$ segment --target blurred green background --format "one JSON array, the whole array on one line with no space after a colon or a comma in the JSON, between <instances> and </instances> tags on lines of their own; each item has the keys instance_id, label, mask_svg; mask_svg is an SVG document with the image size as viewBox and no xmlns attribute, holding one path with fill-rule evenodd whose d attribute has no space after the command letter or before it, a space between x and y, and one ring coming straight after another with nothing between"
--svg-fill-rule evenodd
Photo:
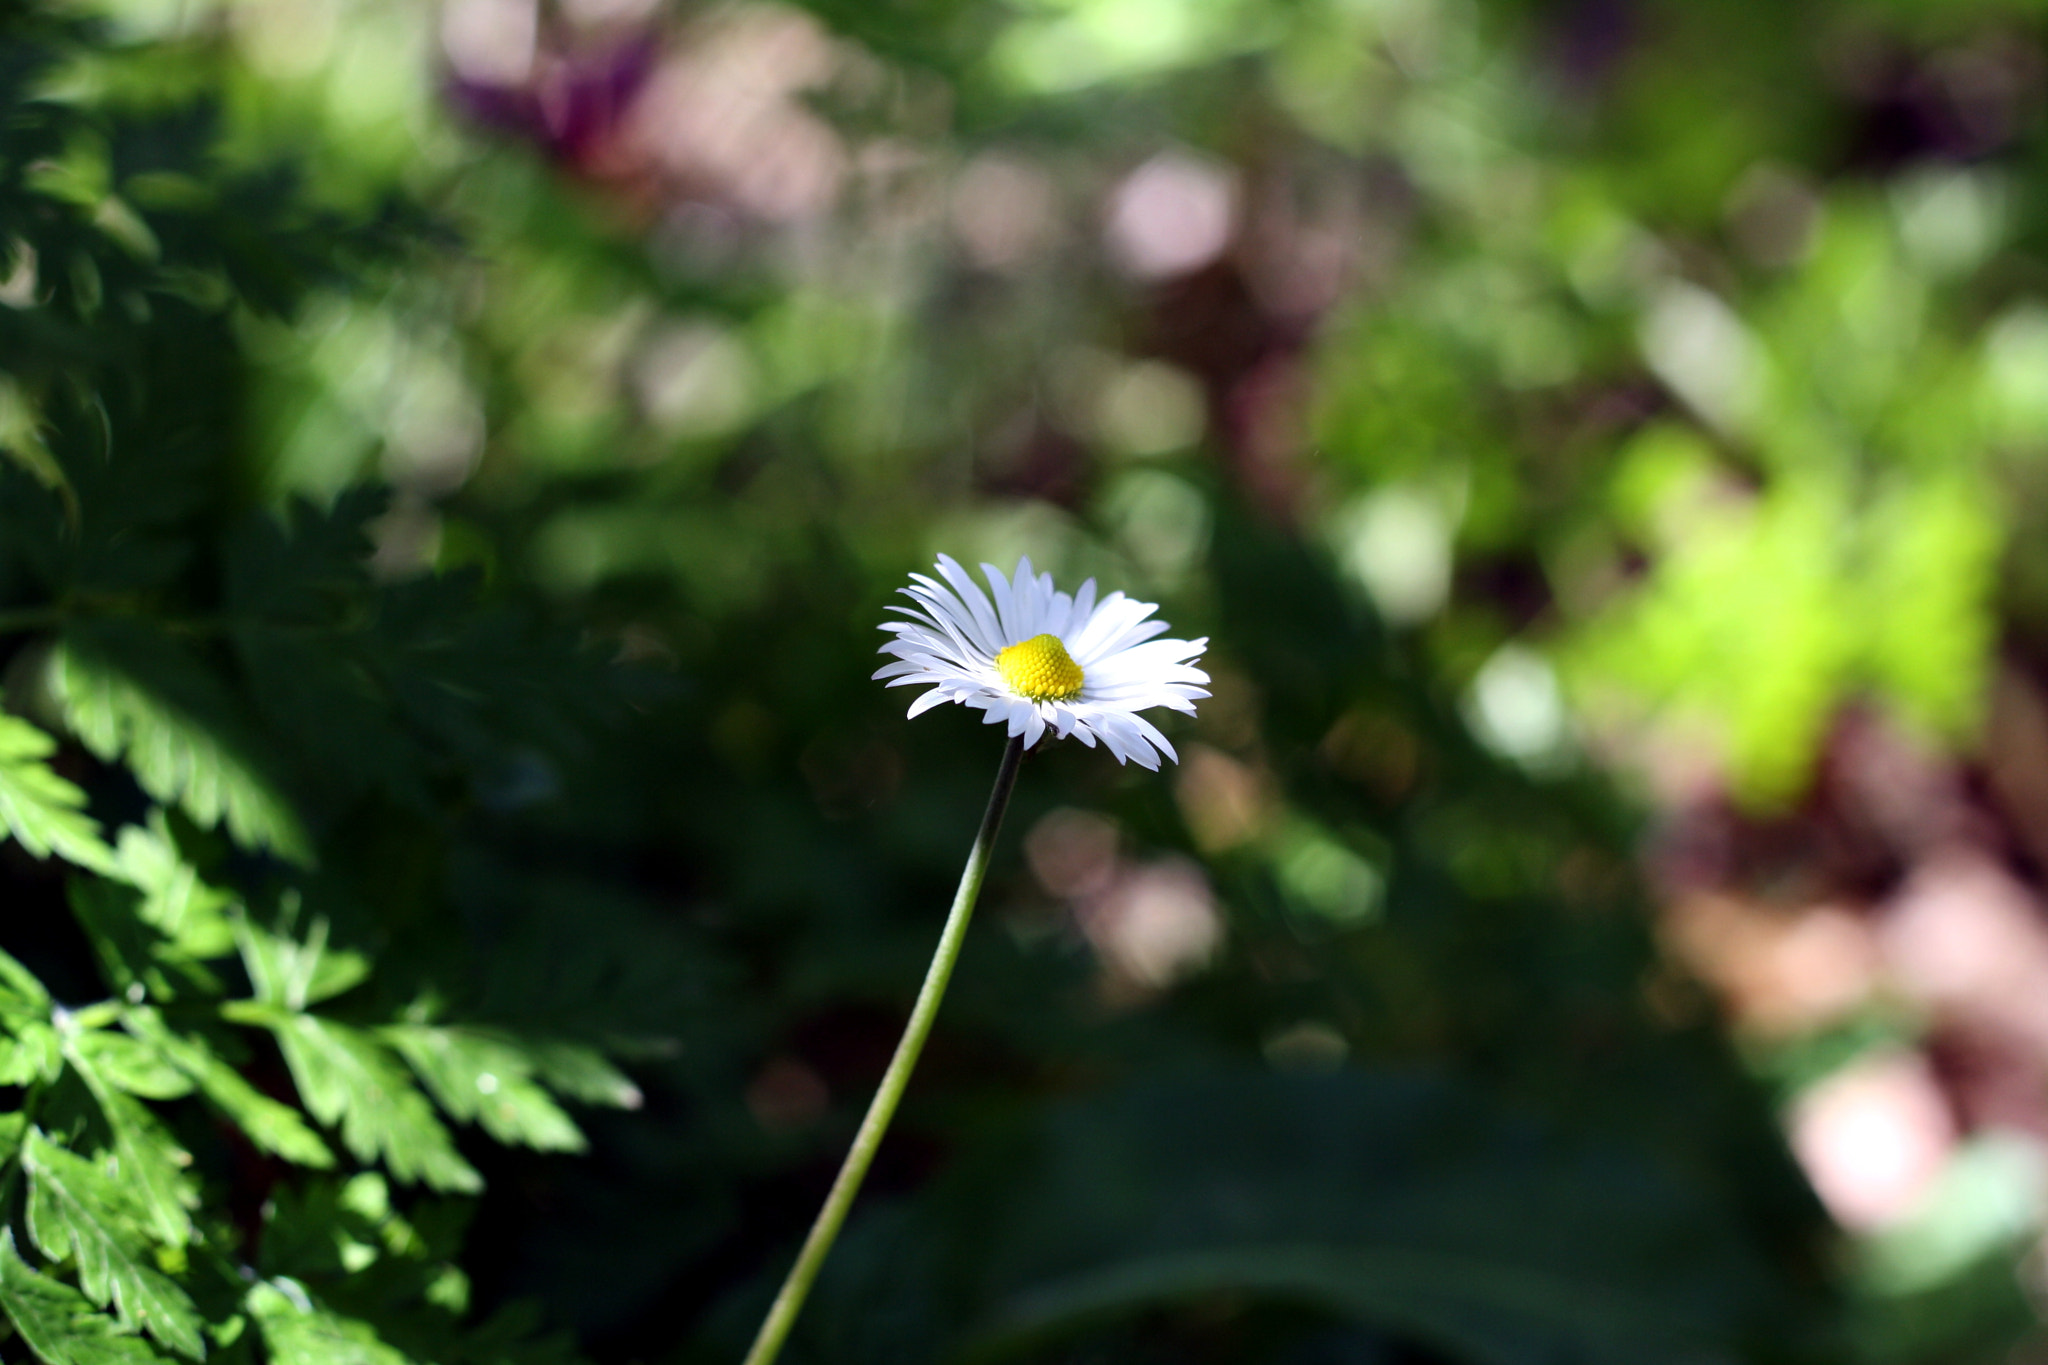
<instances>
[{"instance_id":1,"label":"blurred green background","mask_svg":"<svg viewBox=\"0 0 2048 1365\"><path fill-rule=\"evenodd\" d=\"M970 946L907 1104L786 1361L2001 1364L2048 1359L2048 904L2048 9L2033 0L809 0L273 0L7 4L0 18L0 648L7 709L53 735L49 772L213 899L175 914L122 841L123 872L8 813L0 944L49 988L37 1026L104 997L143 1048L157 1010L348 1149L326 1173L178 1088L0 1062L27 1121L127 1176L125 1103L189 1151L190 1234L159 1237L152 1271L189 1288L216 1359L736 1361L824 1191L906 1014L1002 746L959 707L918 719L869 676L889 595L940 552L1124 588L1210 648L1215 697L1168 731L1183 761L1156 777L1070 744L1029 760ZM623 1072L515 1061L573 1104L494 1123L414 1050L442 1021L606 1053ZM327 1099L275 1011L289 1005L389 1042L347 1103ZM406 1077L400 1055L457 1127L363 1136L347 1125ZM47 1274L108 1305L22 1207L29 1139L0 1204ZM264 974L292 953L351 966L279 996ZM17 1310L5 1359L50 1358Z\"/></svg>"}]
</instances>

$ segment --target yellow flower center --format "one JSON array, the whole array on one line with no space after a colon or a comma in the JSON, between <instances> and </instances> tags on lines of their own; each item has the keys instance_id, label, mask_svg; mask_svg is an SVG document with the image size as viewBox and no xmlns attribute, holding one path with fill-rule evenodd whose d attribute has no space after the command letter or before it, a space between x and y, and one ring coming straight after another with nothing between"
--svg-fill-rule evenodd
<instances>
[{"instance_id":1,"label":"yellow flower center","mask_svg":"<svg viewBox=\"0 0 2048 1365\"><path fill-rule=\"evenodd\" d=\"M1034 701L1067 701L1079 694L1085 682L1083 669L1076 664L1058 638L1049 633L1006 647L996 655L995 665L1002 678L1015 693Z\"/></svg>"}]
</instances>

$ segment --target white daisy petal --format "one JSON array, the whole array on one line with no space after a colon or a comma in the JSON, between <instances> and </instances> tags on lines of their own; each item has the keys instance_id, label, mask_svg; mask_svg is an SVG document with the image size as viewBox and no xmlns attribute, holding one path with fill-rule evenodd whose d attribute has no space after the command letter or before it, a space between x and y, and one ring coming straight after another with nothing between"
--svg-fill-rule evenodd
<instances>
[{"instance_id":1,"label":"white daisy petal","mask_svg":"<svg viewBox=\"0 0 2048 1365\"><path fill-rule=\"evenodd\" d=\"M934 688L933 690L919 696L910 706L907 714L908 718L913 718L951 699L943 689Z\"/></svg>"},{"instance_id":2,"label":"white daisy petal","mask_svg":"<svg viewBox=\"0 0 2048 1365\"><path fill-rule=\"evenodd\" d=\"M908 711L913 717L949 701L969 706L1030 747L1050 737L1079 739L1087 747L1103 747L1120 762L1156 770L1162 758L1178 760L1174 747L1154 724L1137 713L1156 708L1193 713L1195 699L1207 697L1208 674L1196 666L1209 641L1163 638L1168 626L1155 617L1156 606L1113 592L1101 597L1092 578L1070 597L1023 558L1009 576L991 564L981 564L988 591L955 560L941 555L934 576L916 572L903 592L910 604L889 607L895 617L879 626L888 637L878 650L890 659L872 675L890 687L924 687ZM998 660L1014 646L1029 646L1013 655L1007 667Z\"/></svg>"},{"instance_id":3,"label":"white daisy petal","mask_svg":"<svg viewBox=\"0 0 2048 1365\"><path fill-rule=\"evenodd\" d=\"M1104 718L1109 733L1114 734L1132 761L1150 770L1157 771L1159 764L1158 754L1139 727L1143 724L1133 713L1117 713Z\"/></svg>"},{"instance_id":4,"label":"white daisy petal","mask_svg":"<svg viewBox=\"0 0 2048 1365\"><path fill-rule=\"evenodd\" d=\"M1037 618L1032 627L1032 634L1045 633L1060 634L1054 627L1054 620L1058 593L1051 575L1046 573L1036 576L1033 603Z\"/></svg>"},{"instance_id":5,"label":"white daisy petal","mask_svg":"<svg viewBox=\"0 0 2048 1365\"><path fill-rule=\"evenodd\" d=\"M1020 632L1010 581L994 566L985 562L980 566L990 586L991 597L1000 627L1000 637L1010 644L1027 637Z\"/></svg>"},{"instance_id":6,"label":"white daisy petal","mask_svg":"<svg viewBox=\"0 0 2048 1365\"><path fill-rule=\"evenodd\" d=\"M949 592L935 586L922 586L901 590L925 607L927 615L950 633L958 635L980 652L995 648L994 637L983 630L979 621Z\"/></svg>"},{"instance_id":7,"label":"white daisy petal","mask_svg":"<svg viewBox=\"0 0 2048 1365\"><path fill-rule=\"evenodd\" d=\"M999 622L986 596L965 569L949 556L940 555L937 567L979 628L980 634L989 641L991 650L1002 647L1001 634Z\"/></svg>"},{"instance_id":8,"label":"white daisy petal","mask_svg":"<svg viewBox=\"0 0 2048 1365\"><path fill-rule=\"evenodd\" d=\"M1119 743L1111 737L1101 722L1101 718L1097 717L1086 721L1077 729L1077 733L1088 736L1092 745L1098 743L1122 764L1126 761L1124 753Z\"/></svg>"},{"instance_id":9,"label":"white daisy petal","mask_svg":"<svg viewBox=\"0 0 2048 1365\"><path fill-rule=\"evenodd\" d=\"M1073 601L1070 595L1055 590L1051 595L1045 630L1064 640L1071 631Z\"/></svg>"},{"instance_id":10,"label":"white daisy petal","mask_svg":"<svg viewBox=\"0 0 2048 1365\"><path fill-rule=\"evenodd\" d=\"M1153 725L1142 716L1130 713L1125 719L1151 747L1177 763L1178 759L1177 753L1168 739ZM1156 768L1156 763L1148 766Z\"/></svg>"},{"instance_id":11,"label":"white daisy petal","mask_svg":"<svg viewBox=\"0 0 2048 1365\"><path fill-rule=\"evenodd\" d=\"M1041 632L1034 609L1038 593L1038 581L1028 556L1021 558L1010 580L1016 634L1012 640L1031 638Z\"/></svg>"},{"instance_id":12,"label":"white daisy petal","mask_svg":"<svg viewBox=\"0 0 2048 1365\"><path fill-rule=\"evenodd\" d=\"M1084 581L1074 598L1069 630L1077 630L1091 618L1094 612L1097 588L1096 580L1092 577Z\"/></svg>"},{"instance_id":13,"label":"white daisy petal","mask_svg":"<svg viewBox=\"0 0 2048 1365\"><path fill-rule=\"evenodd\" d=\"M1075 640L1075 658L1083 667L1107 657L1124 636L1155 609L1154 605L1131 600L1118 591L1103 600Z\"/></svg>"},{"instance_id":14,"label":"white daisy petal","mask_svg":"<svg viewBox=\"0 0 2048 1365\"><path fill-rule=\"evenodd\" d=\"M960 651L962 657L971 657L983 651L969 641L969 632L962 628L973 625L971 618L955 619L952 613L936 607L927 616L940 634ZM919 589L901 590L915 599L919 597ZM931 633L928 627L925 634Z\"/></svg>"}]
</instances>

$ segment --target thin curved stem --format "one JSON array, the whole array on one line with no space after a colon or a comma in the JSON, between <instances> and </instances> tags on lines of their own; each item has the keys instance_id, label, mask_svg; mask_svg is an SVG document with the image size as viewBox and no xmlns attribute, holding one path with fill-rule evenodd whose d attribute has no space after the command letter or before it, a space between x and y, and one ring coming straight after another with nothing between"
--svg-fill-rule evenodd
<instances>
[{"instance_id":1,"label":"thin curved stem","mask_svg":"<svg viewBox=\"0 0 2048 1365\"><path fill-rule=\"evenodd\" d=\"M1009 739L991 795L928 971L900 1041L834 1182L743 1364L768 1365L775 1360L843 1223L893 1116L926 1040L959 954L1024 753L1022 736Z\"/></svg>"}]
</instances>

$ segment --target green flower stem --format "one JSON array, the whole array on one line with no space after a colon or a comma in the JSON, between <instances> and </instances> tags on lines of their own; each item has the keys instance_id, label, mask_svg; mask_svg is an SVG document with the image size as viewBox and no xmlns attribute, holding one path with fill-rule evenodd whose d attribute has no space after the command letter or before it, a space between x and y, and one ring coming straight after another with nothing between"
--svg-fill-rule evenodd
<instances>
[{"instance_id":1,"label":"green flower stem","mask_svg":"<svg viewBox=\"0 0 2048 1365\"><path fill-rule=\"evenodd\" d=\"M927 1038L964 941L966 930L989 864L991 853L1017 778L1024 751L1022 736L1009 739L991 795L928 971L900 1041L835 1180L743 1364L770 1365L775 1360L842 1225L893 1116Z\"/></svg>"}]
</instances>

